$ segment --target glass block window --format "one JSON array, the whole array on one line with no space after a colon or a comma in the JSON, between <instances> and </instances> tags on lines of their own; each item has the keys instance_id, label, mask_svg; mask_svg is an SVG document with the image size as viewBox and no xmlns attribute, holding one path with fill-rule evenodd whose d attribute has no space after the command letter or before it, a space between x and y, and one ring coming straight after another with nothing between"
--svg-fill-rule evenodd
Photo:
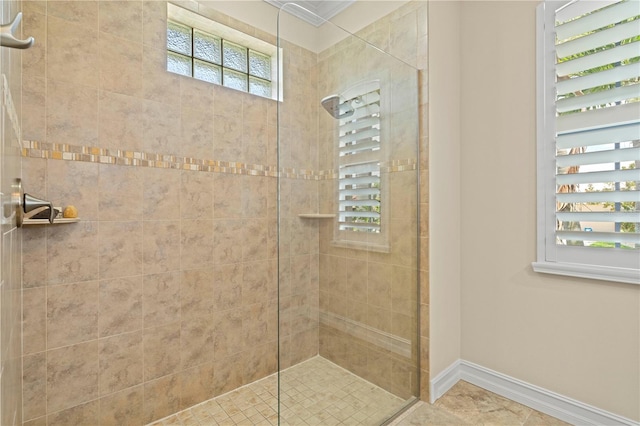
<instances>
[{"instance_id":1,"label":"glass block window","mask_svg":"<svg viewBox=\"0 0 640 426\"><path fill-rule=\"evenodd\" d=\"M271 56L254 50L237 43L178 22L169 20L167 24L167 71L195 78L264 97L270 98L272 94L272 81Z\"/></svg>"}]
</instances>

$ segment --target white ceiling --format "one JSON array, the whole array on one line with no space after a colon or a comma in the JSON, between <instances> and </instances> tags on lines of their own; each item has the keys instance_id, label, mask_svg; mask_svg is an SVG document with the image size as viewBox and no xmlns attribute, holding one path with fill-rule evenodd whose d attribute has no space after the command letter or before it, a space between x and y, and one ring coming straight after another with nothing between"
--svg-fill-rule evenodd
<instances>
[{"instance_id":1,"label":"white ceiling","mask_svg":"<svg viewBox=\"0 0 640 426\"><path fill-rule=\"evenodd\" d=\"M294 3L302 7L288 6L285 10L301 19L318 27L354 3L357 0L295 0L291 1L287 0L263 0L279 8L288 3Z\"/></svg>"}]
</instances>

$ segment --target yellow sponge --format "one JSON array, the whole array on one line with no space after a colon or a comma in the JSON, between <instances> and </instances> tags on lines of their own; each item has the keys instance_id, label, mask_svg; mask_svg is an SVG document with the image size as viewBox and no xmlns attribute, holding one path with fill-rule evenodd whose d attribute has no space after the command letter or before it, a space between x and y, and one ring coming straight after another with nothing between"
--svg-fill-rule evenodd
<instances>
[{"instance_id":1,"label":"yellow sponge","mask_svg":"<svg viewBox=\"0 0 640 426\"><path fill-rule=\"evenodd\" d=\"M78 211L76 207L72 205L68 205L64 210L63 213L63 218L77 218L78 216Z\"/></svg>"}]
</instances>

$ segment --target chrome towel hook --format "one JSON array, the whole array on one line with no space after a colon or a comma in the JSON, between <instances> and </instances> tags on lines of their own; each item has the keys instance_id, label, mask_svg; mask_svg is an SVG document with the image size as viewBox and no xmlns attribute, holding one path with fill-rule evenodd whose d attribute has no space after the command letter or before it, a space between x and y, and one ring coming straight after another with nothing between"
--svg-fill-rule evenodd
<instances>
[{"instance_id":1,"label":"chrome towel hook","mask_svg":"<svg viewBox=\"0 0 640 426\"><path fill-rule=\"evenodd\" d=\"M0 46L21 49L26 49L30 47L34 44L34 38L30 37L25 40L20 40L15 37L14 34L18 28L22 18L22 13L18 12L13 21L9 24L0 25Z\"/></svg>"}]
</instances>

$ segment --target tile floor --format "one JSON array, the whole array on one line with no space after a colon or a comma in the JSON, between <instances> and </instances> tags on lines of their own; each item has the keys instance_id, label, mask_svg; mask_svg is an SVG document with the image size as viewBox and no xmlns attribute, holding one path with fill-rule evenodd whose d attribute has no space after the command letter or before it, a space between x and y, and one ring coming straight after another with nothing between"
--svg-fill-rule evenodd
<instances>
[{"instance_id":1,"label":"tile floor","mask_svg":"<svg viewBox=\"0 0 640 426\"><path fill-rule=\"evenodd\" d=\"M405 401L318 356L285 370L281 376L282 396L282 425L296 426L367 425L378 425L404 405ZM558 426L566 423L509 400L465 382L459 382L433 405L420 402L392 422L392 426L434 425L483 425ZM197 405L167 418L155 422L148 426L236 426L269 426L278 424L277 407L277 375L274 374L251 384Z\"/></svg>"}]
</instances>

